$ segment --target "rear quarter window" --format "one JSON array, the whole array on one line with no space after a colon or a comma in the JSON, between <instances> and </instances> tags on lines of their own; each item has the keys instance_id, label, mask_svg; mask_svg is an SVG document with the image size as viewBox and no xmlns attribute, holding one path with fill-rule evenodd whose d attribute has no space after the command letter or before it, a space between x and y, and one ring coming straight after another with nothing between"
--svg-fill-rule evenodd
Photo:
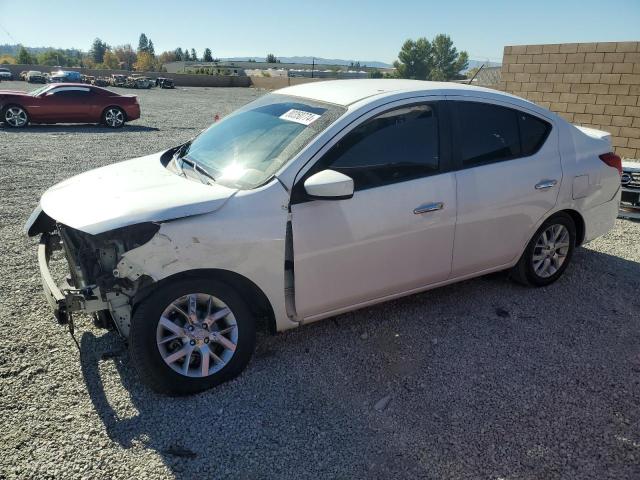
<instances>
[{"instance_id":1,"label":"rear quarter window","mask_svg":"<svg viewBox=\"0 0 640 480\"><path fill-rule=\"evenodd\" d=\"M538 151L547 138L551 129L550 124L540 119L528 114L522 112L518 112L518 119L520 132L522 156L526 156L531 155Z\"/></svg>"}]
</instances>

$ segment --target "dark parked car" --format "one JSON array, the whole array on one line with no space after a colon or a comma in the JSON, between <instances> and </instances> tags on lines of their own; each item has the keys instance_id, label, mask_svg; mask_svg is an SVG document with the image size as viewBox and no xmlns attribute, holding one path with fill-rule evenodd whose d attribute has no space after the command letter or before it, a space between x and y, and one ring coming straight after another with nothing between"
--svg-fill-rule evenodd
<instances>
[{"instance_id":1,"label":"dark parked car","mask_svg":"<svg viewBox=\"0 0 640 480\"><path fill-rule=\"evenodd\" d=\"M136 97L132 95L120 95L105 89L84 84L67 84L63 83L47 85L31 92L0 90L0 119L7 127L18 128L26 127L28 123L102 123L109 127L114 128L122 127L126 121L134 120L140 118L140 107Z\"/></svg>"},{"instance_id":2,"label":"dark parked car","mask_svg":"<svg viewBox=\"0 0 640 480\"><path fill-rule=\"evenodd\" d=\"M156 87L173 89L174 87L174 82L172 79L163 77L160 77L156 78L155 83Z\"/></svg>"}]
</instances>

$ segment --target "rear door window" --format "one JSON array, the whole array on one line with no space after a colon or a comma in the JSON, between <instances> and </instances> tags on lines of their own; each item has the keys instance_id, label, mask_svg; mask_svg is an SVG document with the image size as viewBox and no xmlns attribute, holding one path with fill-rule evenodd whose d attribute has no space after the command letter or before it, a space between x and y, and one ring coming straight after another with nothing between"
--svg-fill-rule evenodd
<instances>
[{"instance_id":1,"label":"rear door window","mask_svg":"<svg viewBox=\"0 0 640 480\"><path fill-rule=\"evenodd\" d=\"M458 138L456 143L458 146L463 167L468 167L496 162L514 158L521 154L517 115L514 110L494 105L477 102L454 102L456 114Z\"/></svg>"},{"instance_id":2,"label":"rear door window","mask_svg":"<svg viewBox=\"0 0 640 480\"><path fill-rule=\"evenodd\" d=\"M551 129L550 124L538 118L517 110L505 107L481 102L465 101L452 101L456 127L454 144L457 146L462 167L466 168L508 160L531 155L535 153L542 145L546 139Z\"/></svg>"}]
</instances>

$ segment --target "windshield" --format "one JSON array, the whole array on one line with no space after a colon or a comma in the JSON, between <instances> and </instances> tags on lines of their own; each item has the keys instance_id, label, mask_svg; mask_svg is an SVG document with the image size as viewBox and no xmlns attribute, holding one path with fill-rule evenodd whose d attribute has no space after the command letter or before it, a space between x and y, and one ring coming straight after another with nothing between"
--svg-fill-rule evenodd
<instances>
[{"instance_id":1,"label":"windshield","mask_svg":"<svg viewBox=\"0 0 640 480\"><path fill-rule=\"evenodd\" d=\"M198 164L215 178L216 182L233 188L248 189L254 188L264 183L282 166L291 159L318 134L345 112L344 107L278 94L269 94L243 107L222 120L214 124L181 150L181 158Z\"/></svg>"},{"instance_id":2,"label":"windshield","mask_svg":"<svg viewBox=\"0 0 640 480\"><path fill-rule=\"evenodd\" d=\"M49 86L51 85L47 85L43 86L30 92L29 91L29 95L34 96L36 96L52 87Z\"/></svg>"}]
</instances>

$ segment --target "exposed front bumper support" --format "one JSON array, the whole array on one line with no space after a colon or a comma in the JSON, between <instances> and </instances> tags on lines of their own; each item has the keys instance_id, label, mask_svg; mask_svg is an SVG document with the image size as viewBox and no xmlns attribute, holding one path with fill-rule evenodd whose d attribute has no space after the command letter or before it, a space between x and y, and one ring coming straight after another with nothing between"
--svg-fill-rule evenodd
<instances>
[{"instance_id":1,"label":"exposed front bumper support","mask_svg":"<svg viewBox=\"0 0 640 480\"><path fill-rule=\"evenodd\" d=\"M82 311L86 313L91 313L109 309L109 303L102 301L99 288L85 288L81 290L75 289L65 284L62 289L56 284L50 272L49 265L52 252L61 248L60 239L57 235L51 235L45 232L41 237L38 249L38 261L43 289L46 299L53 310L54 317L61 324L66 324L69 320L69 315L71 312Z\"/></svg>"}]
</instances>

